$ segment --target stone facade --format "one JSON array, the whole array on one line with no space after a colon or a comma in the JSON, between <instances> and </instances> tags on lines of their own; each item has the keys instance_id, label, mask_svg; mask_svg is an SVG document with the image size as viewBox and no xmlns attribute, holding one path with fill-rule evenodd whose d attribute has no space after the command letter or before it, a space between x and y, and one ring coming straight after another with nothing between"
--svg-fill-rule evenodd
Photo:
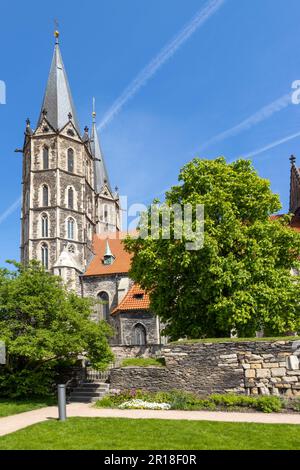
<instances>
[{"instance_id":1,"label":"stone facade","mask_svg":"<svg viewBox=\"0 0 300 470\"><path fill-rule=\"evenodd\" d=\"M111 371L111 389L119 389L141 388L151 391L183 390L193 392L203 396L213 393L234 393L252 395L280 395L290 397L300 396L300 341L265 341L210 343L180 344L171 344L162 348L161 355L166 360L166 368L116 368Z\"/></svg>"},{"instance_id":2,"label":"stone facade","mask_svg":"<svg viewBox=\"0 0 300 470\"><path fill-rule=\"evenodd\" d=\"M131 287L132 283L128 276L129 265L119 274L117 270L109 275L84 276L89 266L96 256L94 245L95 238L99 235L120 232L122 223L122 212L117 188L112 191L97 130L95 109L93 110L92 129L85 127L83 135L76 117L76 112L60 50L58 36L56 36L54 53L40 115L35 129L31 128L30 120L27 120L23 149L21 255L21 261L25 264L34 259L40 261L48 271L60 276L70 290L76 291L80 296L98 299L103 293L107 299L107 309L100 302L96 303L92 317L95 321L106 320L115 328L116 332L113 343L133 343L129 337L133 324L133 319L129 316L116 316L110 315ZM140 320L144 322L150 342L158 340L152 327L155 322L154 317L146 312ZM105 264L103 258L98 262ZM138 320L136 313L134 321Z\"/></svg>"},{"instance_id":3,"label":"stone facade","mask_svg":"<svg viewBox=\"0 0 300 470\"><path fill-rule=\"evenodd\" d=\"M121 312L115 315L115 326L117 330L118 338L118 343L124 345L135 345L134 330L137 325L141 325L144 327L146 334L146 341L147 345L156 344L160 344L160 340L158 320L156 316L152 314L149 310L144 310L138 311L138 310L133 312L129 311L125 312Z\"/></svg>"}]
</instances>

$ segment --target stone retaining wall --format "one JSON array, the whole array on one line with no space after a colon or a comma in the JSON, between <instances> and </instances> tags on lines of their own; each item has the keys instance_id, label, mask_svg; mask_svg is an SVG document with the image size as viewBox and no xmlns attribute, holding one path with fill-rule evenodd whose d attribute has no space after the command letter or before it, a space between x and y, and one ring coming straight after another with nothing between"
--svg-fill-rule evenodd
<instances>
[{"instance_id":1,"label":"stone retaining wall","mask_svg":"<svg viewBox=\"0 0 300 470\"><path fill-rule=\"evenodd\" d=\"M171 390L182 390L191 391L201 395L232 392L242 394L284 395L293 397L300 396L300 341L254 341L252 342L237 342L178 344L168 345L163 348L161 354L166 360L166 368L153 367L149 368L114 368L111 373L111 388L120 390L134 388L142 388L150 391Z\"/></svg>"}]
</instances>

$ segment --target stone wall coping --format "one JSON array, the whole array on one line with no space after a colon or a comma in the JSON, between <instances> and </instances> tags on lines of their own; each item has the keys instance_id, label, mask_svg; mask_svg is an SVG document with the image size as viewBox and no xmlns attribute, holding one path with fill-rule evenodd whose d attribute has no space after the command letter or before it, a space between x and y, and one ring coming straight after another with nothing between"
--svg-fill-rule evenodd
<instances>
[{"instance_id":1,"label":"stone wall coping","mask_svg":"<svg viewBox=\"0 0 300 470\"><path fill-rule=\"evenodd\" d=\"M153 365L149 366L126 366L120 367L122 366L117 367L113 367L114 370L134 369L139 369L137 370L144 369L159 369L163 370L167 369L167 367L162 365L163 366L156 366Z\"/></svg>"},{"instance_id":2,"label":"stone wall coping","mask_svg":"<svg viewBox=\"0 0 300 470\"><path fill-rule=\"evenodd\" d=\"M166 345L154 343L148 343L145 345L137 345L119 344L119 343L111 346L111 347L118 348L122 348L133 349L137 348L144 349L150 348L151 347L162 348Z\"/></svg>"},{"instance_id":3,"label":"stone wall coping","mask_svg":"<svg viewBox=\"0 0 300 470\"><path fill-rule=\"evenodd\" d=\"M167 345L163 345L163 349L169 349L185 347L209 346L227 345L231 345L235 347L239 345L249 344L253 345L266 344L274 344L283 345L288 344L295 347L300 347L300 340L275 340L277 339L271 340L258 340L252 339L254 340L228 341L207 342L203 341L195 342L187 343L189 342L168 343Z\"/></svg>"}]
</instances>

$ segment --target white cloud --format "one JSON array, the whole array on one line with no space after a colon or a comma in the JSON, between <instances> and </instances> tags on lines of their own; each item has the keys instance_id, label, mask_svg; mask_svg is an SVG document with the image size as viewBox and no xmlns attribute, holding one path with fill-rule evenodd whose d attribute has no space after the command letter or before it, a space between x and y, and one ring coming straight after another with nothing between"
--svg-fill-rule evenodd
<instances>
[{"instance_id":1,"label":"white cloud","mask_svg":"<svg viewBox=\"0 0 300 470\"><path fill-rule=\"evenodd\" d=\"M236 135L243 131L247 130L251 128L257 124L271 117L275 113L287 107L291 102L291 95L292 94L288 93L270 103L259 110L238 124L216 135L207 141L202 145L200 149L201 151L206 148L216 143L224 140L228 138Z\"/></svg>"},{"instance_id":2,"label":"white cloud","mask_svg":"<svg viewBox=\"0 0 300 470\"><path fill-rule=\"evenodd\" d=\"M101 130L107 126L111 121L121 110L129 100L133 98L136 94L159 69L163 66L166 61L170 59L185 42L223 5L226 0L210 0L179 33L176 37L169 42L147 66L146 66L125 89L108 110L97 128Z\"/></svg>"},{"instance_id":3,"label":"white cloud","mask_svg":"<svg viewBox=\"0 0 300 470\"><path fill-rule=\"evenodd\" d=\"M243 155L243 158L251 158L256 156L266 151L276 147L282 144L294 139L298 137L300 137L300 132L298 132L284 138L274 141L267 145L248 153L249 154Z\"/></svg>"}]
</instances>

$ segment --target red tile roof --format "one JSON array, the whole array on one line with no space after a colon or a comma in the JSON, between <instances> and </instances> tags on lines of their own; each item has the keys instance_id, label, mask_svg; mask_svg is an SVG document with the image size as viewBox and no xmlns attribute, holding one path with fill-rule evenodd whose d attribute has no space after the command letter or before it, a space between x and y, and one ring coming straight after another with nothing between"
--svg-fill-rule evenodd
<instances>
[{"instance_id":1,"label":"red tile roof","mask_svg":"<svg viewBox=\"0 0 300 470\"><path fill-rule=\"evenodd\" d=\"M118 306L112 311L112 315L122 311L143 310L148 310L150 305L149 295L136 283L128 292Z\"/></svg>"},{"instance_id":2,"label":"red tile roof","mask_svg":"<svg viewBox=\"0 0 300 470\"><path fill-rule=\"evenodd\" d=\"M96 276L121 273L128 273L131 265L131 255L125 251L123 240L129 234L124 232L112 232L110 233L94 235L93 242L93 248L95 255L83 276ZM109 265L103 265L103 259L106 247L106 242L108 238L111 251L115 258L114 262ZM132 231L130 234L135 234Z\"/></svg>"}]
</instances>

